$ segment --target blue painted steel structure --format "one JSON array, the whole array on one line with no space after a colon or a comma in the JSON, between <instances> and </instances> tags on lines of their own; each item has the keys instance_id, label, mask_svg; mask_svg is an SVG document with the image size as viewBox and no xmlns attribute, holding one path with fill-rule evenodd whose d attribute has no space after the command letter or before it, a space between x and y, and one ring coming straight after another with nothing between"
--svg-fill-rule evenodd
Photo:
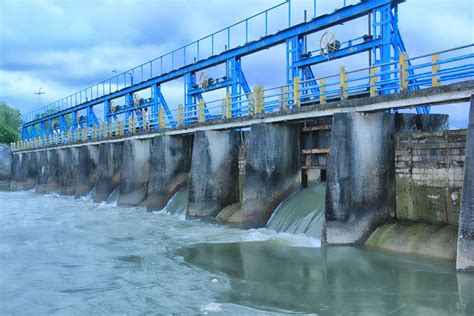
<instances>
[{"instance_id":1,"label":"blue painted steel structure","mask_svg":"<svg viewBox=\"0 0 474 316\"><path fill-rule=\"evenodd\" d=\"M70 131L74 134L79 129L101 126L93 107L104 106L104 123L111 124L124 116L125 123L134 118L142 128L146 117L150 117L150 129L158 129L160 112L163 111L168 127L175 127L179 124L178 119L171 111L161 90L161 84L182 77L184 78L184 125L191 124L197 121L199 116L199 102L204 103L204 114L206 119L213 118L214 114L208 108L202 93L225 88L231 99L231 117L241 116L243 112L242 101L251 99L251 90L245 77L241 61L241 57L281 44L286 44L287 75L286 79L291 95L295 77L300 79L302 95L319 98L320 88L311 66L329 61L322 51L305 52L305 43L307 35L365 16L370 16L372 21L372 35L366 35L344 43L329 56L331 60L370 51L372 55L373 66L380 66L378 94L395 93L399 86L393 83L392 73L399 71L398 62L400 54L406 52L398 27L398 4L404 1L390 0L366 0L357 4L346 6L332 13L314 18L307 22L291 25L291 1L286 1L280 4L142 65L81 91L27 115L23 121L23 140L48 137L57 132L62 133ZM268 24L270 12L286 7L288 14L288 28L269 35ZM196 76L198 72L220 64L226 64L226 72L223 78L198 82ZM254 41L249 41L249 20L262 17L265 22L264 36ZM238 25L245 25L245 43L239 46L231 45L231 31ZM223 52L216 51L215 38L223 34L227 36L227 43ZM151 98L144 100L136 100L133 94L148 87L151 91ZM204 57L202 51L203 42L211 40L210 56ZM419 89L418 85L412 69L407 70L413 76L409 83L409 89ZM121 108L113 106L113 100L120 97L125 97L125 105ZM165 62L171 59L171 68L167 71ZM427 113L430 109L424 108L422 112ZM178 56L182 56L182 61L178 61ZM316 0L313 7L316 13ZM290 107L294 104L288 101Z\"/></svg>"}]
</instances>

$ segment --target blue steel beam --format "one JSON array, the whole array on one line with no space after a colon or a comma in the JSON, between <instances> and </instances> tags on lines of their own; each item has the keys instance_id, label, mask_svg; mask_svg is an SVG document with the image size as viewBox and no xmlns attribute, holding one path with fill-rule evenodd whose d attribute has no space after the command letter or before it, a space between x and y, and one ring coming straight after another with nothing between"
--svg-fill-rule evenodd
<instances>
[{"instance_id":1,"label":"blue steel beam","mask_svg":"<svg viewBox=\"0 0 474 316\"><path fill-rule=\"evenodd\" d=\"M330 14L320 16L306 23L301 23L281 31L275 34L266 36L259 40L251 42L245 45L228 50L220 54L177 69L132 86L128 87L105 96L100 97L83 103L48 116L44 118L38 119L25 123L27 125L36 124L47 119L81 110L115 98L123 96L149 87L155 84L159 84L176 79L185 75L223 63L232 58L241 57L284 43L289 39L296 36L302 36L316 32L366 15L373 11L386 5L390 5L398 3L398 1L390 0L367 0L358 4L344 7Z\"/></svg>"}]
</instances>

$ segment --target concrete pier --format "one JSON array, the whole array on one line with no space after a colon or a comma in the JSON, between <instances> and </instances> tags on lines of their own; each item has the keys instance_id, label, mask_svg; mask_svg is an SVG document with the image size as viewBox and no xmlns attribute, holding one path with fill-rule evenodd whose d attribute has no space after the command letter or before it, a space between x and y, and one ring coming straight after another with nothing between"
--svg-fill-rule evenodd
<instances>
[{"instance_id":1,"label":"concrete pier","mask_svg":"<svg viewBox=\"0 0 474 316\"><path fill-rule=\"evenodd\" d=\"M57 192L60 186L61 182L60 171L61 173L60 166L60 149L53 149L47 151L48 166L48 170L46 190L47 193L53 192Z\"/></svg>"},{"instance_id":2,"label":"concrete pier","mask_svg":"<svg viewBox=\"0 0 474 316\"><path fill-rule=\"evenodd\" d=\"M22 156L20 166L20 170L18 184L18 190L29 190L34 189L36 185L38 172L37 157L37 152L29 152L27 153L21 153Z\"/></svg>"},{"instance_id":3,"label":"concrete pier","mask_svg":"<svg viewBox=\"0 0 474 316\"><path fill-rule=\"evenodd\" d=\"M17 190L18 188L18 182L20 173L21 161L21 154L13 154L12 158L11 175L10 186L10 190Z\"/></svg>"},{"instance_id":4,"label":"concrete pier","mask_svg":"<svg viewBox=\"0 0 474 316\"><path fill-rule=\"evenodd\" d=\"M191 166L192 148L193 136L160 136L152 139L150 165L150 177L148 187L147 210L150 211L160 210L165 207L167 203L173 196L177 192L189 183L189 173Z\"/></svg>"},{"instance_id":5,"label":"concrete pier","mask_svg":"<svg viewBox=\"0 0 474 316\"><path fill-rule=\"evenodd\" d=\"M96 174L96 182L94 200L96 202L106 201L115 188L119 187L120 181L122 158L122 153L123 143L119 142L117 143L104 143L99 146L99 157Z\"/></svg>"},{"instance_id":6,"label":"concrete pier","mask_svg":"<svg viewBox=\"0 0 474 316\"><path fill-rule=\"evenodd\" d=\"M0 190L9 190L10 188L10 184L12 172L12 159L13 159L10 146L6 144L0 144Z\"/></svg>"},{"instance_id":7,"label":"concrete pier","mask_svg":"<svg viewBox=\"0 0 474 316\"><path fill-rule=\"evenodd\" d=\"M36 191L39 193L46 193L47 191L47 187L49 171L48 152L49 151L44 150L37 153L38 157L38 169L37 180Z\"/></svg>"},{"instance_id":8,"label":"concrete pier","mask_svg":"<svg viewBox=\"0 0 474 316\"><path fill-rule=\"evenodd\" d=\"M149 172L150 152L150 140L126 140L124 143L122 153L122 169L119 187L120 191L118 201L118 205L138 205L146 200L148 191Z\"/></svg>"},{"instance_id":9,"label":"concrete pier","mask_svg":"<svg viewBox=\"0 0 474 316\"><path fill-rule=\"evenodd\" d=\"M227 130L223 131L197 131L194 136L190 183L189 202L188 206L187 217L214 217L223 209L229 205L239 202L239 196L238 141L235 130Z\"/></svg>"},{"instance_id":10,"label":"concrete pier","mask_svg":"<svg viewBox=\"0 0 474 316\"><path fill-rule=\"evenodd\" d=\"M468 133L467 140L464 170L464 178L462 200L459 225L458 239L457 256L456 267L458 271L474 271L474 94L471 98Z\"/></svg>"},{"instance_id":11,"label":"concrete pier","mask_svg":"<svg viewBox=\"0 0 474 316\"><path fill-rule=\"evenodd\" d=\"M248 152L244 183L242 211L242 227L249 228L265 227L272 213L281 202L300 188L301 166L299 135L300 125L257 124L252 126L248 141Z\"/></svg>"},{"instance_id":12,"label":"concrete pier","mask_svg":"<svg viewBox=\"0 0 474 316\"><path fill-rule=\"evenodd\" d=\"M78 164L78 149L75 147L66 147L68 148L58 150L59 156L60 170L59 174L60 178L60 188L59 193L62 195L74 195L75 193L76 180L77 176Z\"/></svg>"},{"instance_id":13,"label":"concrete pier","mask_svg":"<svg viewBox=\"0 0 474 316\"><path fill-rule=\"evenodd\" d=\"M86 196L94 187L96 183L96 170L99 158L99 147L96 145L86 145L78 148L78 163L77 176L75 190L75 198Z\"/></svg>"},{"instance_id":14,"label":"concrete pier","mask_svg":"<svg viewBox=\"0 0 474 316\"><path fill-rule=\"evenodd\" d=\"M334 115L331 136L331 142L327 184L325 222L323 230L323 244L353 244L362 242L375 228L393 215L395 211L394 166L394 144L393 140L394 126L394 119L392 115L385 113L364 114L360 113L343 113Z\"/></svg>"}]
</instances>

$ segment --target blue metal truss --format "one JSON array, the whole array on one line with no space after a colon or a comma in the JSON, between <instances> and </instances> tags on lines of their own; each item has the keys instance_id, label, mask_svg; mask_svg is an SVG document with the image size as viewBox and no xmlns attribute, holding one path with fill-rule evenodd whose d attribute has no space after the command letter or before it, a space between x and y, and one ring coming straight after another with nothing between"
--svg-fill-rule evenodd
<instances>
[{"instance_id":1,"label":"blue metal truss","mask_svg":"<svg viewBox=\"0 0 474 316\"><path fill-rule=\"evenodd\" d=\"M116 118L119 112L111 112L111 100L125 96L125 107L119 113L125 113L126 118L136 116L138 108L151 107L150 117L157 118L160 108L164 109L168 123L175 127L176 121L170 111L160 88L161 84L184 76L184 123L189 124L196 121L197 117L196 105L202 98L202 92L225 88L231 94L233 117L241 114L240 103L242 96L248 97L251 91L241 67L241 57L281 44L286 43L287 47L287 82L291 83L294 77L299 76L311 93L319 93L319 87L310 66L327 61L327 57L321 56L308 56L304 50L306 35L311 34L368 15L373 15L373 38L355 46L351 44L336 51L331 55L331 59L341 58L368 51L372 51L375 63L381 64L382 71L389 70L384 64L395 59L400 51L405 51L397 25L397 6L400 1L396 0L365 0L357 4L346 6L329 14L320 16L306 22L291 26L274 34L267 35L259 39L231 49L205 59L199 59L195 62L159 75L142 82L133 79L133 75L128 72L124 74L130 75L130 85L120 90L106 94L91 100L87 98L83 103L81 93L79 103L75 95L76 105L65 108L55 113L23 123L23 139L28 139L36 136L35 125L47 125L44 134L51 134L55 128L52 124L52 119L59 119L60 131L74 130L79 126L97 127L99 122L93 110L94 106L104 104L104 120L110 123L112 118ZM196 73L211 67L225 63L227 69L225 79L210 85L203 89L196 84ZM147 88L152 88L152 100L138 107L134 105L133 94ZM82 110L86 110L86 119L77 121L76 114ZM205 118L212 118L212 114L205 106ZM65 119L68 114L72 117L70 127ZM392 55L391 46L395 47Z\"/></svg>"}]
</instances>

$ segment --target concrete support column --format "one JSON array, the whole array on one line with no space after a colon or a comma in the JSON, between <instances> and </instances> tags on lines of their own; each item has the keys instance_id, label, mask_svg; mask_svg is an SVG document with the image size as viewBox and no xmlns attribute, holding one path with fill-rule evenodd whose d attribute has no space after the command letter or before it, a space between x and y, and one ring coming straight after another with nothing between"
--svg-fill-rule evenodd
<instances>
[{"instance_id":1,"label":"concrete support column","mask_svg":"<svg viewBox=\"0 0 474 316\"><path fill-rule=\"evenodd\" d=\"M37 156L36 152L30 152L26 153L22 153L22 158L21 158L19 178L18 185L18 190L30 190L35 188L37 179L38 169L37 160Z\"/></svg>"},{"instance_id":2,"label":"concrete support column","mask_svg":"<svg viewBox=\"0 0 474 316\"><path fill-rule=\"evenodd\" d=\"M165 207L167 203L173 196L178 191L188 184L189 172L191 167L192 147L192 136L159 136L152 139L150 165L150 176L148 188L147 211L160 210Z\"/></svg>"},{"instance_id":3,"label":"concrete support column","mask_svg":"<svg viewBox=\"0 0 474 316\"><path fill-rule=\"evenodd\" d=\"M123 142L118 142L116 143L104 143L99 146L99 157L96 175L96 189L94 197L94 202L99 202L106 201L115 188L119 187L120 181L122 158L122 154Z\"/></svg>"},{"instance_id":4,"label":"concrete support column","mask_svg":"<svg viewBox=\"0 0 474 316\"><path fill-rule=\"evenodd\" d=\"M10 184L10 190L17 190L18 188L18 182L20 174L21 160L21 154L13 154L12 157L11 177Z\"/></svg>"},{"instance_id":5,"label":"concrete support column","mask_svg":"<svg viewBox=\"0 0 474 316\"><path fill-rule=\"evenodd\" d=\"M141 140L131 139L124 142L122 153L122 169L119 188L120 191L118 201L118 205L138 205L146 200L148 191L149 171L150 149L150 140Z\"/></svg>"},{"instance_id":6,"label":"concrete support column","mask_svg":"<svg viewBox=\"0 0 474 316\"><path fill-rule=\"evenodd\" d=\"M248 141L248 151L244 183L242 213L242 227L249 228L265 227L273 212L281 202L294 192L300 189L301 168L300 149L300 125L258 124L252 126Z\"/></svg>"},{"instance_id":7,"label":"concrete support column","mask_svg":"<svg viewBox=\"0 0 474 316\"><path fill-rule=\"evenodd\" d=\"M468 136L467 137L465 162L462 200L459 225L458 239L457 256L456 267L458 271L474 271L474 94L471 98L471 102L469 118Z\"/></svg>"},{"instance_id":8,"label":"concrete support column","mask_svg":"<svg viewBox=\"0 0 474 316\"><path fill-rule=\"evenodd\" d=\"M38 157L38 167L37 182L36 191L39 193L46 193L47 191L47 187L49 171L48 152L49 151L44 150L37 153Z\"/></svg>"},{"instance_id":9,"label":"concrete support column","mask_svg":"<svg viewBox=\"0 0 474 316\"><path fill-rule=\"evenodd\" d=\"M46 189L46 193L54 192L58 191L61 183L60 172L61 172L60 167L61 160L60 159L62 149L53 149L47 151L48 169Z\"/></svg>"},{"instance_id":10,"label":"concrete support column","mask_svg":"<svg viewBox=\"0 0 474 316\"><path fill-rule=\"evenodd\" d=\"M99 157L99 147L96 145L85 145L78 148L78 165L76 182L75 191L75 198L86 196L94 187L96 183L96 168L98 163Z\"/></svg>"},{"instance_id":11,"label":"concrete support column","mask_svg":"<svg viewBox=\"0 0 474 316\"><path fill-rule=\"evenodd\" d=\"M189 200L187 217L214 217L224 208L229 205L239 202L239 190L238 185L239 181L238 158L238 140L235 130L227 130L223 131L197 131L194 136L191 170Z\"/></svg>"},{"instance_id":12,"label":"concrete support column","mask_svg":"<svg viewBox=\"0 0 474 316\"><path fill-rule=\"evenodd\" d=\"M12 158L11 147L8 145L4 144L0 144L0 190L9 190L10 186L10 182L12 173Z\"/></svg>"},{"instance_id":13,"label":"concrete support column","mask_svg":"<svg viewBox=\"0 0 474 316\"><path fill-rule=\"evenodd\" d=\"M77 176L78 164L78 149L75 147L67 147L67 148L59 150L60 164L60 174L59 172L60 180L60 195L74 195L75 193L76 180Z\"/></svg>"},{"instance_id":14,"label":"concrete support column","mask_svg":"<svg viewBox=\"0 0 474 316\"><path fill-rule=\"evenodd\" d=\"M362 242L375 228L389 218L395 211L394 166L394 117L387 113L375 113L365 114L352 112L337 114L333 117L326 197L326 203L325 222L323 230L323 244L353 244Z\"/></svg>"}]
</instances>

